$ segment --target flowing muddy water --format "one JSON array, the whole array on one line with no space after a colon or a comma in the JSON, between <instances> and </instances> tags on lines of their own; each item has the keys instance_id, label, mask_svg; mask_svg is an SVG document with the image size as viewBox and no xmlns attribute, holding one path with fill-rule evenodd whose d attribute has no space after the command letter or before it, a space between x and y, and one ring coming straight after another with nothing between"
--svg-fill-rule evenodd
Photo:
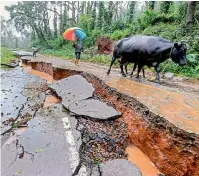
<instances>
[{"instance_id":1,"label":"flowing muddy water","mask_svg":"<svg viewBox=\"0 0 199 176\"><path fill-rule=\"evenodd\" d=\"M150 160L140 149L133 145L126 147L126 152L125 152L128 156L128 160L133 163L140 168L141 172L142 172L142 176L156 176L161 173L159 171Z\"/></svg>"},{"instance_id":2,"label":"flowing muddy water","mask_svg":"<svg viewBox=\"0 0 199 176\"><path fill-rule=\"evenodd\" d=\"M23 64L24 71L32 75L34 75L40 77L41 79L45 79L48 83L52 83L55 82L55 81L52 76L43 72L38 71L31 68L31 66L26 66L28 65Z\"/></svg>"}]
</instances>

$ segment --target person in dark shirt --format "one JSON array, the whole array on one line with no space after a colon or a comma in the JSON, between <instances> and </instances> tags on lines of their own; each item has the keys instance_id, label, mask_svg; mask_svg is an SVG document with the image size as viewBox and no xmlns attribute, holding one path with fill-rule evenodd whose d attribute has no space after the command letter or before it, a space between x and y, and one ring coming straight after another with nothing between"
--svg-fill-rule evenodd
<instances>
[{"instance_id":1,"label":"person in dark shirt","mask_svg":"<svg viewBox=\"0 0 199 176\"><path fill-rule=\"evenodd\" d=\"M38 52L38 48L35 46L32 47L33 53L33 57L36 57L36 53Z\"/></svg>"},{"instance_id":2,"label":"person in dark shirt","mask_svg":"<svg viewBox=\"0 0 199 176\"><path fill-rule=\"evenodd\" d=\"M82 44L78 43L79 41L79 37L77 37L75 43L74 41L73 46L75 49L75 57L76 55L75 65L77 65L79 63L81 52L83 52L83 48Z\"/></svg>"}]
</instances>

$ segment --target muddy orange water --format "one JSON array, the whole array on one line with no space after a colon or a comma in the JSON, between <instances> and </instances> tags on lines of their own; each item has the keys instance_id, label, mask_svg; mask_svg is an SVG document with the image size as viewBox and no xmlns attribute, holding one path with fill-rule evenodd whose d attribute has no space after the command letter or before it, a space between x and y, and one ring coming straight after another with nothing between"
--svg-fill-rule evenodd
<instances>
[{"instance_id":1,"label":"muddy orange water","mask_svg":"<svg viewBox=\"0 0 199 176\"><path fill-rule=\"evenodd\" d=\"M134 164L138 167L139 167L140 171L142 172L142 176L156 176L161 173L158 170L150 160L140 149L133 145L130 146L126 148L126 152L124 153L128 154L128 160Z\"/></svg>"},{"instance_id":2,"label":"muddy orange water","mask_svg":"<svg viewBox=\"0 0 199 176\"><path fill-rule=\"evenodd\" d=\"M55 81L52 76L43 72L38 71L31 68L31 66L26 66L28 65L23 64L24 71L28 72L29 74L37 76L41 78L42 79L48 80L47 81L48 83L52 83L55 82Z\"/></svg>"},{"instance_id":3,"label":"muddy orange water","mask_svg":"<svg viewBox=\"0 0 199 176\"><path fill-rule=\"evenodd\" d=\"M180 128L185 130L189 132L193 132L199 134L199 96L188 94L177 92L173 90L168 90L161 88L140 83L128 79L113 77L115 78L110 80L106 80L107 84L112 87L115 88L121 92L128 94L136 98L141 102L147 106L153 111L158 114L163 116L169 121Z\"/></svg>"},{"instance_id":4,"label":"muddy orange water","mask_svg":"<svg viewBox=\"0 0 199 176\"><path fill-rule=\"evenodd\" d=\"M48 95L45 100L43 108L44 107L45 108L53 105L61 101L57 98L57 97L52 95Z\"/></svg>"}]
</instances>

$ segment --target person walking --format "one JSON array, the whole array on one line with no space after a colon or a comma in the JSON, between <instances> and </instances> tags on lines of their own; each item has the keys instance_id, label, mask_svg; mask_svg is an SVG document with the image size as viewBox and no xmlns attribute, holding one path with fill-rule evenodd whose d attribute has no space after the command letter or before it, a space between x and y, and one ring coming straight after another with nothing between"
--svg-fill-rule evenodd
<instances>
[{"instance_id":1,"label":"person walking","mask_svg":"<svg viewBox=\"0 0 199 176\"><path fill-rule=\"evenodd\" d=\"M83 47L81 43L79 43L80 40L78 36L74 42L73 41L73 46L75 49L75 56L76 58L74 62L76 66L77 65L79 64L79 63L81 52L83 52Z\"/></svg>"},{"instance_id":2,"label":"person walking","mask_svg":"<svg viewBox=\"0 0 199 176\"><path fill-rule=\"evenodd\" d=\"M32 47L33 51L33 57L36 57L36 52L37 54L38 50L36 46L34 46Z\"/></svg>"}]
</instances>

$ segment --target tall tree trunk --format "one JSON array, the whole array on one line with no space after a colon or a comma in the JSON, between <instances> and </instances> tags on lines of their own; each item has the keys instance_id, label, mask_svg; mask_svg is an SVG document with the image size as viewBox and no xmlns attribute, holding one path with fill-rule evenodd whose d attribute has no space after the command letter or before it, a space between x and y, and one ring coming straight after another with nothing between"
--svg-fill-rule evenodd
<instances>
[{"instance_id":1,"label":"tall tree trunk","mask_svg":"<svg viewBox=\"0 0 199 176\"><path fill-rule=\"evenodd\" d=\"M193 18L195 10L195 8L197 4L197 2L195 1L189 1L188 4L187 12L186 19L186 24L187 28L191 33L193 26Z\"/></svg>"},{"instance_id":2,"label":"tall tree trunk","mask_svg":"<svg viewBox=\"0 0 199 176\"><path fill-rule=\"evenodd\" d=\"M119 3L120 2L116 1L115 10L115 21L119 20L118 19L118 9L119 5L118 7Z\"/></svg>"},{"instance_id":3,"label":"tall tree trunk","mask_svg":"<svg viewBox=\"0 0 199 176\"><path fill-rule=\"evenodd\" d=\"M60 21L59 25L60 23L59 27L60 31L60 35L62 35L63 31L63 21L62 17L63 19L62 7L63 5L61 0L60 3L60 14L59 23Z\"/></svg>"},{"instance_id":4,"label":"tall tree trunk","mask_svg":"<svg viewBox=\"0 0 199 176\"><path fill-rule=\"evenodd\" d=\"M81 14L84 14L85 5L85 1L82 1L81 4Z\"/></svg>"},{"instance_id":5,"label":"tall tree trunk","mask_svg":"<svg viewBox=\"0 0 199 176\"><path fill-rule=\"evenodd\" d=\"M80 12L79 13L80 7L80 3L81 2L77 1L77 20L76 18L77 24L79 22L79 18Z\"/></svg>"},{"instance_id":6,"label":"tall tree trunk","mask_svg":"<svg viewBox=\"0 0 199 176\"><path fill-rule=\"evenodd\" d=\"M18 48L18 37L16 37L15 40L15 47Z\"/></svg>"},{"instance_id":7,"label":"tall tree trunk","mask_svg":"<svg viewBox=\"0 0 199 176\"><path fill-rule=\"evenodd\" d=\"M75 26L76 18L75 13L76 15L75 10L76 12L75 6L75 2L77 1L73 1L71 2L72 4L72 15L71 26Z\"/></svg>"},{"instance_id":8,"label":"tall tree trunk","mask_svg":"<svg viewBox=\"0 0 199 176\"><path fill-rule=\"evenodd\" d=\"M67 12L68 10L66 2L64 2L64 6L63 19L63 31L66 29L67 25L68 16Z\"/></svg>"},{"instance_id":9,"label":"tall tree trunk","mask_svg":"<svg viewBox=\"0 0 199 176\"><path fill-rule=\"evenodd\" d=\"M57 19L56 6L56 2L54 5L54 18L53 22L54 26L54 38L57 38Z\"/></svg>"},{"instance_id":10,"label":"tall tree trunk","mask_svg":"<svg viewBox=\"0 0 199 176\"><path fill-rule=\"evenodd\" d=\"M91 27L90 27L92 31L95 27L96 25L96 15L97 3L95 0L94 3L92 13L92 18Z\"/></svg>"},{"instance_id":11,"label":"tall tree trunk","mask_svg":"<svg viewBox=\"0 0 199 176\"><path fill-rule=\"evenodd\" d=\"M155 1L151 1L150 4L150 9L153 10L154 10L155 5Z\"/></svg>"}]
</instances>

